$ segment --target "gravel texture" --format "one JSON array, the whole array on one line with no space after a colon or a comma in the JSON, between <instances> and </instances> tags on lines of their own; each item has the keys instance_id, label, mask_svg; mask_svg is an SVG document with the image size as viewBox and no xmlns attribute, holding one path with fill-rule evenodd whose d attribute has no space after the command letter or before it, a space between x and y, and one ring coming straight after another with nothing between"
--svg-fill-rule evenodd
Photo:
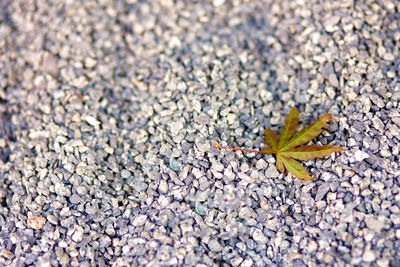
<instances>
[{"instance_id":1,"label":"gravel texture","mask_svg":"<svg viewBox=\"0 0 400 267\"><path fill-rule=\"evenodd\" d=\"M382 1L230 1L218 0L195 3L183 1L48 1L2 0L0 7L0 265L75 266L343 266L400 266L400 104L399 60L400 42L400 3L394 0ZM306 125L328 111L335 119L314 142L320 144L333 144L347 148L346 152L304 163L317 180L305 182L276 170L274 156L220 150L212 146L214 139L224 145L258 148L263 146L263 131L267 126L280 131L285 116L293 105L301 111L301 125Z\"/></svg>"}]
</instances>

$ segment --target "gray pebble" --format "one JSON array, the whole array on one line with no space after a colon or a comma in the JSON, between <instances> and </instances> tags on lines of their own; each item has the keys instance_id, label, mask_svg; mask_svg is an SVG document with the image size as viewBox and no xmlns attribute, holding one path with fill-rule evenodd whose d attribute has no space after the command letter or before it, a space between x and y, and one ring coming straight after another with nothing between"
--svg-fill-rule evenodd
<instances>
[{"instance_id":1,"label":"gray pebble","mask_svg":"<svg viewBox=\"0 0 400 267\"><path fill-rule=\"evenodd\" d=\"M132 225L136 227L141 226L143 226L146 221L147 217L146 215L138 215L133 219L132 224Z\"/></svg>"},{"instance_id":2,"label":"gray pebble","mask_svg":"<svg viewBox=\"0 0 400 267\"><path fill-rule=\"evenodd\" d=\"M328 77L329 83L330 85L334 87L338 87L339 86L339 82L335 73L330 73Z\"/></svg>"},{"instance_id":3,"label":"gray pebble","mask_svg":"<svg viewBox=\"0 0 400 267\"><path fill-rule=\"evenodd\" d=\"M126 179L130 177L131 176L131 172L129 170L123 169L121 172L121 177Z\"/></svg>"},{"instance_id":4,"label":"gray pebble","mask_svg":"<svg viewBox=\"0 0 400 267\"><path fill-rule=\"evenodd\" d=\"M76 195L75 193L71 195L69 199L72 204L78 204L82 202L82 201L81 197L77 194Z\"/></svg>"},{"instance_id":5,"label":"gray pebble","mask_svg":"<svg viewBox=\"0 0 400 267\"><path fill-rule=\"evenodd\" d=\"M212 252L216 253L221 252L223 248L220 243L216 240L215 239L211 239L208 243L208 246Z\"/></svg>"},{"instance_id":6,"label":"gray pebble","mask_svg":"<svg viewBox=\"0 0 400 267\"><path fill-rule=\"evenodd\" d=\"M111 245L111 241L110 237L105 235L106 236L102 236L99 240L100 249L101 248L106 248L110 246Z\"/></svg>"}]
</instances>

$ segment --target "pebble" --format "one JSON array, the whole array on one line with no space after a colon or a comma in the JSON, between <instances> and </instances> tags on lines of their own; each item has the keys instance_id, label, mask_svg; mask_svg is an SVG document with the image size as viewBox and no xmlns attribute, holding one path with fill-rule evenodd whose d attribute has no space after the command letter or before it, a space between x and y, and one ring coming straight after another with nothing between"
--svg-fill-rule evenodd
<instances>
[{"instance_id":1,"label":"pebble","mask_svg":"<svg viewBox=\"0 0 400 267\"><path fill-rule=\"evenodd\" d=\"M183 129L184 125L182 122L178 121L171 123L171 133L174 135L176 135Z\"/></svg>"},{"instance_id":2,"label":"pebble","mask_svg":"<svg viewBox=\"0 0 400 267\"><path fill-rule=\"evenodd\" d=\"M111 244L111 239L110 237L105 235L106 236L102 236L99 240L100 249L101 248L106 248L110 246Z\"/></svg>"},{"instance_id":3,"label":"pebble","mask_svg":"<svg viewBox=\"0 0 400 267\"><path fill-rule=\"evenodd\" d=\"M87 115L86 117L85 115L85 119L90 125L94 126L96 126L100 125L100 121L98 121L95 117Z\"/></svg>"},{"instance_id":4,"label":"pebble","mask_svg":"<svg viewBox=\"0 0 400 267\"><path fill-rule=\"evenodd\" d=\"M383 229L385 226L384 222L381 221L375 218L373 217L375 216L368 216L365 220L367 227L372 230L378 233L380 233Z\"/></svg>"},{"instance_id":5,"label":"pebble","mask_svg":"<svg viewBox=\"0 0 400 267\"><path fill-rule=\"evenodd\" d=\"M207 115L203 113L202 113L198 115L195 120L196 120L196 122L203 125L207 125L208 124L210 120L208 116L209 115Z\"/></svg>"},{"instance_id":6,"label":"pebble","mask_svg":"<svg viewBox=\"0 0 400 267\"><path fill-rule=\"evenodd\" d=\"M198 214L202 216L204 216L206 213L206 208L199 202L197 202L195 206L195 209Z\"/></svg>"},{"instance_id":7,"label":"pebble","mask_svg":"<svg viewBox=\"0 0 400 267\"><path fill-rule=\"evenodd\" d=\"M268 239L262 232L260 229L256 229L253 234L253 239L257 242L263 243L263 244L267 243Z\"/></svg>"},{"instance_id":8,"label":"pebble","mask_svg":"<svg viewBox=\"0 0 400 267\"><path fill-rule=\"evenodd\" d=\"M323 24L327 32L333 32L335 29L334 25L335 26L339 23L340 19L340 17L338 16L330 16L325 19Z\"/></svg>"},{"instance_id":9,"label":"pebble","mask_svg":"<svg viewBox=\"0 0 400 267\"><path fill-rule=\"evenodd\" d=\"M220 243L216 240L215 239L212 239L208 242L208 246L212 252L217 253L222 251L223 249L223 248Z\"/></svg>"},{"instance_id":10,"label":"pebble","mask_svg":"<svg viewBox=\"0 0 400 267\"><path fill-rule=\"evenodd\" d=\"M229 113L226 118L227 118L228 124L230 125L234 124L237 120L237 116L235 114L231 113Z\"/></svg>"},{"instance_id":11,"label":"pebble","mask_svg":"<svg viewBox=\"0 0 400 267\"><path fill-rule=\"evenodd\" d=\"M73 204L78 204L82 202L82 201L81 197L77 194L76 195L75 193L71 195L69 200L71 200L69 201Z\"/></svg>"},{"instance_id":12,"label":"pebble","mask_svg":"<svg viewBox=\"0 0 400 267\"><path fill-rule=\"evenodd\" d=\"M262 159L259 159L256 164L256 167L258 170L267 169L268 165L266 161Z\"/></svg>"},{"instance_id":13,"label":"pebble","mask_svg":"<svg viewBox=\"0 0 400 267\"><path fill-rule=\"evenodd\" d=\"M76 191L80 196L82 196L86 195L88 191L87 187L83 186L77 186Z\"/></svg>"},{"instance_id":14,"label":"pebble","mask_svg":"<svg viewBox=\"0 0 400 267\"><path fill-rule=\"evenodd\" d=\"M354 153L354 157L356 161L361 161L365 159L369 158L369 154L363 151L359 150L358 150Z\"/></svg>"},{"instance_id":15,"label":"pebble","mask_svg":"<svg viewBox=\"0 0 400 267\"><path fill-rule=\"evenodd\" d=\"M318 189L317 194L315 198L316 201L318 201L322 200L325 196L330 190L330 182L326 182L322 184L318 187Z\"/></svg>"},{"instance_id":16,"label":"pebble","mask_svg":"<svg viewBox=\"0 0 400 267\"><path fill-rule=\"evenodd\" d=\"M12 252L4 248L0 251L0 256L10 260L12 260L15 256Z\"/></svg>"},{"instance_id":17,"label":"pebble","mask_svg":"<svg viewBox=\"0 0 400 267\"><path fill-rule=\"evenodd\" d=\"M97 64L97 60L93 58L88 57L86 58L85 59L85 67L88 68L92 68L96 66Z\"/></svg>"},{"instance_id":18,"label":"pebble","mask_svg":"<svg viewBox=\"0 0 400 267\"><path fill-rule=\"evenodd\" d=\"M173 170L178 172L180 169L180 164L177 160L173 159L171 159L170 162L170 168Z\"/></svg>"},{"instance_id":19,"label":"pebble","mask_svg":"<svg viewBox=\"0 0 400 267\"><path fill-rule=\"evenodd\" d=\"M330 85L334 86L332 87L337 87L339 86L339 82L335 73L331 73L330 75L329 73L329 79L328 77Z\"/></svg>"},{"instance_id":20,"label":"pebble","mask_svg":"<svg viewBox=\"0 0 400 267\"><path fill-rule=\"evenodd\" d=\"M376 257L374 252L370 250L366 250L364 253L362 258L364 262L370 263L371 262L375 261Z\"/></svg>"},{"instance_id":21,"label":"pebble","mask_svg":"<svg viewBox=\"0 0 400 267\"><path fill-rule=\"evenodd\" d=\"M210 147L211 147L209 143L207 142L199 142L201 143L197 143L197 147L199 151L204 153L205 152L209 151Z\"/></svg>"},{"instance_id":22,"label":"pebble","mask_svg":"<svg viewBox=\"0 0 400 267\"><path fill-rule=\"evenodd\" d=\"M58 75L59 68L58 67L58 61L59 61L57 57L51 54L47 53L43 56L42 63L42 69L45 73L46 72L55 77Z\"/></svg>"},{"instance_id":23,"label":"pebble","mask_svg":"<svg viewBox=\"0 0 400 267\"><path fill-rule=\"evenodd\" d=\"M278 171L275 166L272 165L271 164L265 172L265 176L269 178L274 178L279 177L280 173Z\"/></svg>"},{"instance_id":24,"label":"pebble","mask_svg":"<svg viewBox=\"0 0 400 267\"><path fill-rule=\"evenodd\" d=\"M40 215L32 215L28 218L27 222L27 225L32 228L36 230L39 230L43 228L46 222L46 218Z\"/></svg>"},{"instance_id":25,"label":"pebble","mask_svg":"<svg viewBox=\"0 0 400 267\"><path fill-rule=\"evenodd\" d=\"M147 217L146 215L139 215L135 217L132 223L132 225L136 227L141 226L143 226L146 221Z\"/></svg>"},{"instance_id":26,"label":"pebble","mask_svg":"<svg viewBox=\"0 0 400 267\"><path fill-rule=\"evenodd\" d=\"M84 235L83 235L82 231L77 231L72 235L72 239L73 241L78 243L78 242L82 241Z\"/></svg>"}]
</instances>

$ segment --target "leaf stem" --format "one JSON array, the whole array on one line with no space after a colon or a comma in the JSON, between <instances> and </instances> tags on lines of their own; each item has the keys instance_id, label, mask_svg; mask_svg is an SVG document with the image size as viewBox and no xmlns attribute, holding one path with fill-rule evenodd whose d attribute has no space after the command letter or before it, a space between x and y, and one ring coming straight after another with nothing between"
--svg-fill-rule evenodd
<instances>
[{"instance_id":1,"label":"leaf stem","mask_svg":"<svg viewBox=\"0 0 400 267\"><path fill-rule=\"evenodd\" d=\"M267 154L277 154L278 152L274 150L267 150L263 151L253 150L244 149L232 147L228 147L222 146L216 142L214 140L213 145L221 149L225 149L239 151L252 153Z\"/></svg>"}]
</instances>

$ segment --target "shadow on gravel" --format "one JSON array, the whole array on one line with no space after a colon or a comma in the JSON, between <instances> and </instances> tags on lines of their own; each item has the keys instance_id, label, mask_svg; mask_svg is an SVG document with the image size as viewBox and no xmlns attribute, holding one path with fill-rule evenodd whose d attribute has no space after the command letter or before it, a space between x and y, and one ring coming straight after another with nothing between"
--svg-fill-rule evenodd
<instances>
[{"instance_id":1,"label":"shadow on gravel","mask_svg":"<svg viewBox=\"0 0 400 267\"><path fill-rule=\"evenodd\" d=\"M0 145L0 158L3 162L7 162L11 153L11 151L8 145L10 143L15 141L14 130L14 126L11 121L12 113L8 112L7 106L2 100L0 103L0 139L4 139L5 143L5 145Z\"/></svg>"}]
</instances>

